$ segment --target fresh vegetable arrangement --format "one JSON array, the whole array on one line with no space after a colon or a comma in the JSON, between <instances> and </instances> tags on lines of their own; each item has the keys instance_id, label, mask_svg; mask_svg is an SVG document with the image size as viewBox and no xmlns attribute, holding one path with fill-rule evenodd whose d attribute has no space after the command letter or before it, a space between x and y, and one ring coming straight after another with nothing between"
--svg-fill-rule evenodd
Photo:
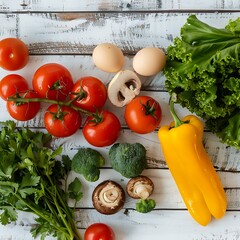
<instances>
[{"instance_id":1,"label":"fresh vegetable arrangement","mask_svg":"<svg viewBox=\"0 0 240 240\"><path fill-rule=\"evenodd\" d=\"M67 175L72 170L84 176L87 181L98 181L100 173L100 168L105 164L105 160L99 152L90 148L80 149L71 161L67 156L63 156L59 162L54 158L61 153L61 147L54 151L44 145L49 143L53 137L61 138L70 136L80 129L82 122L82 114L87 116L82 128L83 135L88 143L97 147L105 147L113 144L109 152L114 168L128 178L137 176L147 167L146 154L146 149L139 143L132 144L128 143L115 144L120 134L121 126L117 116L103 107L108 97L114 106L123 107L128 104L125 114L126 125L131 125L131 121L136 121L139 117L138 130L143 126L144 116L149 122L147 131L140 131L130 128L139 133L148 133L154 131L161 122L161 107L156 100L147 96L137 97L138 103L130 103L141 91L141 79L131 70L119 71L107 89L100 79L90 76L83 77L74 82L70 73L67 68L57 63L47 63L38 68L34 74L31 87L21 75L11 74L2 79L0 83L0 96L6 103L9 114L18 121L26 121L34 118L38 113L41 107L41 102L50 104L44 115L44 123L48 134L33 132L28 129L23 128L18 131L14 122L2 123L2 141L9 133L9 142L5 140L7 151L11 152L13 147L16 152L7 166L6 159L0 164L9 169L3 169L2 188L2 207L4 211L1 216L1 222L5 224L16 219L18 210L29 211L37 215L37 224L32 230L33 237L40 235L42 240L48 235L52 235L62 240L81 239L77 231L74 220L74 210L67 206L68 198L75 199L75 204L82 198L81 183L77 178L67 187ZM125 202L125 191L117 182L106 180L96 187L92 195L93 206L102 214L114 214L122 208ZM124 62L123 55L120 49L112 44L104 44L92 54L97 67L106 71L111 72L122 69ZM149 186L141 181L138 190L140 202L136 203L136 210L143 213L153 210L156 204L155 200L147 199L146 192ZM91 225L86 232L83 239L115 238L113 231L108 226L96 234L92 234L96 229L90 231ZM149 52L149 58L164 59L163 63L156 65L152 70L152 74L160 71L165 63L165 56L162 50L153 48L143 50ZM106 45L109 50L109 58L99 60L98 52ZM140 53L136 62L143 64L143 57ZM109 61L109 59L116 60L116 56L120 56L122 61ZM131 110L138 104L138 109L132 115ZM100 66L105 61L109 66ZM151 181L151 189L148 195L153 191L153 186ZM139 112L138 117L132 116ZM26 61L27 65L28 56L26 53ZM25 45L21 45L24 51ZM128 161L129 165L123 162Z\"/></svg>"},{"instance_id":2,"label":"fresh vegetable arrangement","mask_svg":"<svg viewBox=\"0 0 240 240\"><path fill-rule=\"evenodd\" d=\"M199 116L206 120L206 126L226 143L240 149L240 76L239 78L240 64L239 55L240 49L240 18L230 22L224 29L217 29L201 21L194 15L188 18L186 23L181 30L181 37L174 38L174 45L169 46L167 50L167 62L164 71L167 78L165 85L170 94L177 93L178 97L178 101L183 107L187 107L190 111L195 113Z\"/></svg>"},{"instance_id":3,"label":"fresh vegetable arrangement","mask_svg":"<svg viewBox=\"0 0 240 240\"><path fill-rule=\"evenodd\" d=\"M81 183L77 177L66 188L67 177L71 169L71 161L68 156L62 156L61 161L56 159L61 153L61 147L54 150L48 147L51 140L51 135L40 132L34 132L26 128L18 129L13 121L2 122L2 128L0 132L0 153L1 157L0 166L0 209L3 210L0 216L0 222L5 225L16 220L18 216L17 210L34 213L37 216L36 223L32 228L31 233L34 238L40 235L42 240L49 235L54 235L57 239L68 240L78 240L82 239L78 231L74 221L74 210L68 206L67 201L70 197L78 202L82 196L81 187Z\"/></svg>"},{"instance_id":4,"label":"fresh vegetable arrangement","mask_svg":"<svg viewBox=\"0 0 240 240\"><path fill-rule=\"evenodd\" d=\"M100 175L100 168L104 166L105 160L99 152L89 147L79 149L71 161L66 155L60 161L55 158L61 154L61 146L54 151L47 146L53 137L67 137L77 132L82 127L82 134L88 143L96 147L109 147L108 157L112 168L126 178L131 178L126 187L127 196L140 200L136 203L136 212L147 213L156 208L156 201L150 197L154 189L154 184L148 177L140 174L147 168L146 149L141 143L116 142L122 129L118 117L103 106L108 100L115 106L124 108L124 119L127 126L131 131L140 134L146 134L157 130L162 119L162 110L160 104L150 96L139 96L141 88L141 76L152 76L163 70L167 78L166 87L170 94L178 94L177 102L206 120L207 126L225 142L240 149L240 138L239 129L240 125L239 96L240 89L239 74L239 36L240 20L232 21L223 29L216 29L200 21L193 15L188 18L181 31L181 38L175 38L173 46L169 46L167 58L163 51L154 47L142 49L133 58L134 71L123 69L125 61L123 53L117 46L107 43L101 44L93 50L93 63L103 71L116 74L107 88L100 79L92 76L86 76L74 81L68 69L58 63L49 63L42 66L34 73L31 87L24 78L16 74L7 75L0 83L0 96L5 101L9 114L18 121L26 121L36 117L41 107L41 101L50 105L44 115L44 123L48 134L31 131L27 128L17 129L15 123L11 121L4 123L0 134L0 151L3 157L0 163L0 207L3 211L0 220L4 225L17 219L17 210L30 211L37 215L37 224L32 230L33 237L52 235L61 240L81 239L74 221L74 210L67 206L67 198L73 198L76 204L82 197L81 182L77 178L67 187L67 176L71 170L82 175L87 181L96 182ZM219 220L225 213L227 204L226 195L219 178L202 144L203 130L203 123L196 116L188 116L181 120L176 115L171 100L170 109L175 122L168 126L161 126L158 133L165 159L187 207L193 218L201 225L208 225L212 216ZM115 214L123 208L126 199L125 190L120 184L108 179L97 185L92 194L92 204L99 213L107 215ZM115 239L115 234L108 225L97 223L86 229L84 240ZM23 68L27 63L29 54L25 53L25 58ZM82 114L86 116L85 121L82 126ZM24 51L25 46L21 45Z\"/></svg>"}]
</instances>

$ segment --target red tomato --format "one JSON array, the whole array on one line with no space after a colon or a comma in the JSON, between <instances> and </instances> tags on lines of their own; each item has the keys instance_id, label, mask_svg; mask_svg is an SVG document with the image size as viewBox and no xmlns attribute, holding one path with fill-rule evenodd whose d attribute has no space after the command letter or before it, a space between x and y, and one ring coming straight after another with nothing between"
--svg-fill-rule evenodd
<instances>
[{"instance_id":1,"label":"red tomato","mask_svg":"<svg viewBox=\"0 0 240 240\"><path fill-rule=\"evenodd\" d=\"M82 131L85 138L90 144L94 146L101 147L108 146L114 143L118 138L120 134L121 128L121 126L119 120L116 115L106 110L103 111L99 113L101 117L101 121L98 123L92 122L94 121L94 117L90 116L87 118Z\"/></svg>"},{"instance_id":2,"label":"red tomato","mask_svg":"<svg viewBox=\"0 0 240 240\"><path fill-rule=\"evenodd\" d=\"M38 93L40 97L45 98L47 98L55 100L65 100L68 96L71 91L73 86L73 82L72 77L68 69L61 65L56 63L48 63L38 68L33 77L32 83L34 90Z\"/></svg>"},{"instance_id":3,"label":"red tomato","mask_svg":"<svg viewBox=\"0 0 240 240\"><path fill-rule=\"evenodd\" d=\"M6 76L1 80L0 85L0 94L1 98L7 101L7 98L14 95L18 92L19 93L28 90L28 84L26 80L26 79L19 75L15 74L11 74Z\"/></svg>"},{"instance_id":4,"label":"red tomato","mask_svg":"<svg viewBox=\"0 0 240 240\"><path fill-rule=\"evenodd\" d=\"M79 97L76 101L72 102L77 106L81 108L89 111L94 112L98 109L98 110L102 108L106 101L107 97L107 90L104 84L100 80L96 78L91 76L87 76L87 77L80 78L74 85L72 92L75 94L71 94L71 99L75 99L78 95Z\"/></svg>"},{"instance_id":5,"label":"red tomato","mask_svg":"<svg viewBox=\"0 0 240 240\"><path fill-rule=\"evenodd\" d=\"M84 240L115 240L115 235L112 229L107 225L103 223L95 223L91 225L86 229L84 236Z\"/></svg>"},{"instance_id":6,"label":"red tomato","mask_svg":"<svg viewBox=\"0 0 240 240\"><path fill-rule=\"evenodd\" d=\"M31 119L35 117L40 109L40 102L19 103L16 103L12 101L8 101L7 104L7 109L10 115L15 119L21 121L26 121ZM28 92L18 94L23 98L34 98L38 97L37 93L33 91L26 91Z\"/></svg>"},{"instance_id":7,"label":"red tomato","mask_svg":"<svg viewBox=\"0 0 240 240\"><path fill-rule=\"evenodd\" d=\"M139 96L134 99L128 104L126 105L125 110L124 117L127 124L129 128L133 131L137 133L144 134L149 133L155 130L159 125L161 121L162 117L162 111L160 106L158 102L154 99L148 96Z\"/></svg>"},{"instance_id":8,"label":"red tomato","mask_svg":"<svg viewBox=\"0 0 240 240\"><path fill-rule=\"evenodd\" d=\"M54 104L49 106L44 116L44 121L45 127L50 134L56 137L67 137L73 134L80 128L82 120L81 115L75 110L70 107L66 106L60 106L56 104Z\"/></svg>"},{"instance_id":9,"label":"red tomato","mask_svg":"<svg viewBox=\"0 0 240 240\"><path fill-rule=\"evenodd\" d=\"M15 38L6 38L0 41L0 66L6 70L12 71L21 69L22 68L28 63L29 56L28 49L24 42L19 39Z\"/></svg>"}]
</instances>

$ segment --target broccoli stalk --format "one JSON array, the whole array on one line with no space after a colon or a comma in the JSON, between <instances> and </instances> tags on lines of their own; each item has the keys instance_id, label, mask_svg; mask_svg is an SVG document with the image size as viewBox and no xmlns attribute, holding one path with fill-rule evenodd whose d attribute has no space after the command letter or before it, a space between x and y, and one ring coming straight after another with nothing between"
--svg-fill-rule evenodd
<instances>
[{"instance_id":1,"label":"broccoli stalk","mask_svg":"<svg viewBox=\"0 0 240 240\"><path fill-rule=\"evenodd\" d=\"M103 156L97 151L93 149L89 148L82 148L78 150L78 151L74 156L72 160L72 170L76 172L77 173L82 174L87 181L94 182L98 180L99 178L100 173L100 169L98 168L102 167L105 163L105 160Z\"/></svg>"},{"instance_id":2,"label":"broccoli stalk","mask_svg":"<svg viewBox=\"0 0 240 240\"><path fill-rule=\"evenodd\" d=\"M130 178L135 177L142 173L142 172L147 166L146 154L146 150L144 146L142 144L138 143L131 144L129 143L116 143L110 148L109 153L109 155L110 161L112 168L120 173L125 177Z\"/></svg>"}]
</instances>

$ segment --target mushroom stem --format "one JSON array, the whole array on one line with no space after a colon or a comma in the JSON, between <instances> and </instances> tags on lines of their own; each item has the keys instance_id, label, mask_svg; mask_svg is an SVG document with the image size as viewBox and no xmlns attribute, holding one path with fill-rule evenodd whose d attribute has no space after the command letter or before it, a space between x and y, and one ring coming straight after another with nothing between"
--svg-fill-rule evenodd
<instances>
[{"instance_id":1,"label":"mushroom stem","mask_svg":"<svg viewBox=\"0 0 240 240\"><path fill-rule=\"evenodd\" d=\"M118 200L119 195L119 191L116 189L106 189L104 187L100 193L99 197L100 199L104 204L105 205L111 207L115 205L117 200Z\"/></svg>"},{"instance_id":2,"label":"mushroom stem","mask_svg":"<svg viewBox=\"0 0 240 240\"><path fill-rule=\"evenodd\" d=\"M144 184L143 185L140 181L140 183L136 183L134 186L134 189L133 190L135 194L139 196L139 197L143 199L147 199L150 195L151 191L151 189L149 189L148 185Z\"/></svg>"}]
</instances>

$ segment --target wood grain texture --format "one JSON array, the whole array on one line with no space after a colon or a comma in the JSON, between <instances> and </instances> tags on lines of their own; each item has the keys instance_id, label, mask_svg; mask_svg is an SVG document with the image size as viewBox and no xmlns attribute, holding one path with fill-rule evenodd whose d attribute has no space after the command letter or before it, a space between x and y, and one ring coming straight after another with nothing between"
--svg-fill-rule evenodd
<instances>
[{"instance_id":1,"label":"wood grain texture","mask_svg":"<svg viewBox=\"0 0 240 240\"><path fill-rule=\"evenodd\" d=\"M105 42L112 42L121 48L125 54L134 54L141 48L149 46L154 46L165 49L171 44L174 38L180 34L180 30L190 13L143 13L139 12L133 13L106 13L91 13L86 13L26 13L17 15L17 36L21 39L29 46L30 54L92 54L93 49L97 44ZM214 26L222 28L227 24L230 19L234 19L240 16L238 12L234 13L197 13L198 18ZM7 34L1 37L7 37ZM3 25L0 29L5 27Z\"/></svg>"},{"instance_id":2,"label":"wood grain texture","mask_svg":"<svg viewBox=\"0 0 240 240\"><path fill-rule=\"evenodd\" d=\"M169 171L165 169L145 169L142 174L147 176L153 181L155 188L153 193L150 198L154 199L156 202L156 208L154 209L162 210L166 209L170 210L186 210L186 207L184 203L173 179ZM95 187L101 182L109 179L118 182L126 191L126 186L129 179L124 177L119 173L110 169L101 169L100 177L98 181L94 182L89 182L85 180L83 176L73 172L71 174L69 177L69 183L76 177L80 179L83 185L84 195L81 201L77 206L83 208L92 208L92 193ZM238 194L240 194L240 174L238 173L218 171L218 174L220 178L227 195L228 203L227 209L233 211L240 210L240 204L238 200ZM135 205L138 200L130 198L127 194L126 199L123 209L135 209ZM73 202L69 201L69 205L73 207Z\"/></svg>"},{"instance_id":3,"label":"wood grain texture","mask_svg":"<svg viewBox=\"0 0 240 240\"><path fill-rule=\"evenodd\" d=\"M216 170L234 171L239 172L240 170L240 152L234 148L219 142L219 139L211 133L204 133L204 142L208 153ZM128 130L122 130L121 134L117 142L137 142L142 143L145 147L147 151L147 159L149 168L167 168L161 149L159 141L157 136L157 132L150 133L145 135L135 134ZM71 137L63 139L55 139L53 143L53 147L55 148L58 146L63 144L63 151L71 156L75 154L79 148L84 147L89 145L85 140L80 131ZM106 163L105 167L109 167L108 153L109 147L105 148L107 149L95 148L103 154L106 159Z\"/></svg>"},{"instance_id":4,"label":"wood grain texture","mask_svg":"<svg viewBox=\"0 0 240 240\"><path fill-rule=\"evenodd\" d=\"M31 55L28 63L26 67L20 70L11 72L1 69L0 74L0 79L7 75L11 73L15 73L25 77L31 87L33 77L36 70L41 66L47 63L58 63L66 67L70 72L75 83L79 78L86 76L94 76L98 78L107 86L112 79L116 73L108 73L101 70L97 68L94 64L92 58L92 54L89 55ZM165 77L161 71L160 73L154 76L149 77L139 76L141 80L142 84L142 90L155 91L165 91L164 81L165 83ZM126 69L133 70L132 62L134 57L130 55L125 55L125 64L122 69Z\"/></svg>"},{"instance_id":5,"label":"wood grain texture","mask_svg":"<svg viewBox=\"0 0 240 240\"><path fill-rule=\"evenodd\" d=\"M28 63L26 67L20 70L11 72L1 69L0 74L0 79L9 74L14 73L19 74L26 78L30 85L35 72L39 67L47 63L58 63L63 65L68 68L73 78L74 82L80 78L86 76L95 76L99 78L104 84L108 85L112 78L114 77L115 73L108 73L98 69L94 64L92 58L91 54L89 55L42 55L34 56L36 55L31 55ZM164 84L165 78L161 72L157 76L147 77L140 76L144 90L165 90ZM123 68L126 69L133 70L132 64L133 56L125 55L125 64Z\"/></svg>"},{"instance_id":6,"label":"wood grain texture","mask_svg":"<svg viewBox=\"0 0 240 240\"><path fill-rule=\"evenodd\" d=\"M138 11L171 10L196 10L200 9L209 10L234 10L240 7L240 2L233 0L223 0L207 1L203 0L199 1L177 0L144 0L146 1L138 0L133 1L129 0L83 0L79 1L73 0L53 0L49 1L41 0L36 1L34 0L28 0L8 1L0 0L0 10L5 12L10 11L72 11Z\"/></svg>"},{"instance_id":7,"label":"wood grain texture","mask_svg":"<svg viewBox=\"0 0 240 240\"><path fill-rule=\"evenodd\" d=\"M78 224L80 233L84 234L84 229L90 224L96 222L104 222L113 228L116 234L118 240L135 240L133 239L144 240L148 239L155 240L163 239L194 240L239 240L239 228L240 216L239 211L235 211L227 212L224 219L214 220L206 227L201 227L192 220L188 212L183 210L175 211L168 210L154 211L143 216L143 215L133 210L129 210L127 211L123 210L116 214L110 216L102 215L91 209L81 209L76 214L76 219L78 219ZM1 235L0 240L20 240L33 239L29 232L34 221L34 217L30 214L20 215L20 220L18 220L17 224L13 224L5 226L0 226ZM46 240L55 240L55 238L47 237ZM40 237L36 239L40 240Z\"/></svg>"},{"instance_id":8,"label":"wood grain texture","mask_svg":"<svg viewBox=\"0 0 240 240\"><path fill-rule=\"evenodd\" d=\"M159 211L154 211L148 215L143 217L142 215L132 210L125 212L121 212L112 218L108 218L107 216L101 216L91 211L87 210L80 213L84 224L84 216L86 213L86 220L90 218L94 222L99 221L104 221L114 228L119 237L118 240L147 239L155 240L164 239L193 240L211 240L216 239L220 240L227 239L235 240L239 239L239 231L236 225L238 225L240 218L239 212L228 212L225 217L225 221L221 220L212 222L209 226L205 228L198 225L194 222L186 211L171 211L167 210ZM127 217L124 217L125 213Z\"/></svg>"},{"instance_id":9,"label":"wood grain texture","mask_svg":"<svg viewBox=\"0 0 240 240\"><path fill-rule=\"evenodd\" d=\"M15 14L0 14L0 39L2 39L8 37L17 37L17 30L18 32L17 23L17 15Z\"/></svg>"}]
</instances>

